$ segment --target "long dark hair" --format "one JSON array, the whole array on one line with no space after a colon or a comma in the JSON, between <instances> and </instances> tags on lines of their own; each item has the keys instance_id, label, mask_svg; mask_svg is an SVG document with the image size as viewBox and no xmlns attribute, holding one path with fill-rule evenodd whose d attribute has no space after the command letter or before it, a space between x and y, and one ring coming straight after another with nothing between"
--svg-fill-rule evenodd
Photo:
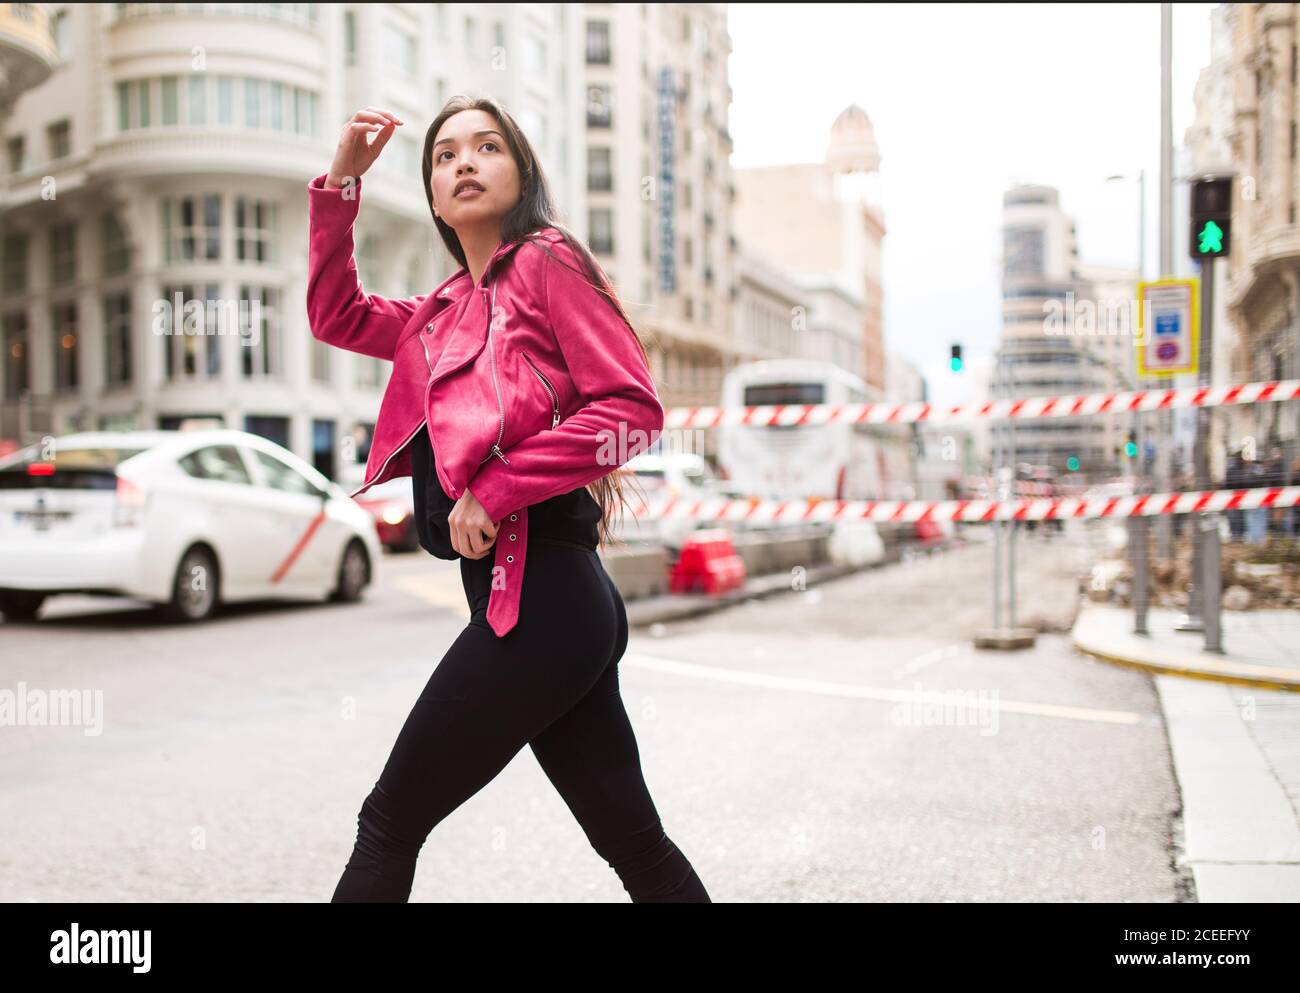
<instances>
[{"instance_id":1,"label":"long dark hair","mask_svg":"<svg viewBox=\"0 0 1300 993\"><path fill-rule=\"evenodd\" d=\"M558 220L558 213L548 183L532 146L514 119L494 98L457 95L447 101L428 128L424 144L422 167L424 190L435 225L446 249L462 268L468 269L467 258L455 230L434 212L432 188L433 146L442 124L453 115L468 110L481 110L495 118L520 174L521 198L502 221L502 243L521 241L538 230L554 227L581 263L583 279L606 298L638 344L653 382L653 373L645 345L623 308L608 278L588 248ZM626 506L625 482L636 475L622 467L617 467L608 474L590 483L586 487L601 508L599 544L604 545L616 540L610 522L612 508ZM579 272L557 256L540 240L536 245L557 262L575 272Z\"/></svg>"}]
</instances>

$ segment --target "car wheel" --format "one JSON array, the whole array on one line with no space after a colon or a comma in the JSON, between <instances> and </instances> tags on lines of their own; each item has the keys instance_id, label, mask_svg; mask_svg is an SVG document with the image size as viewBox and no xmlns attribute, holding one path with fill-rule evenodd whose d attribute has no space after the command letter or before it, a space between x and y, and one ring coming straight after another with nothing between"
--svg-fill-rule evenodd
<instances>
[{"instance_id":1,"label":"car wheel","mask_svg":"<svg viewBox=\"0 0 1300 993\"><path fill-rule=\"evenodd\" d=\"M195 546L186 551L177 568L173 581L171 599L161 606L161 612L166 619L179 623L191 623L206 620L214 613L219 601L218 589L219 577L216 561L212 553L201 546Z\"/></svg>"},{"instance_id":2,"label":"car wheel","mask_svg":"<svg viewBox=\"0 0 1300 993\"><path fill-rule=\"evenodd\" d=\"M355 602L361 599L362 593L368 584L370 576L369 565L365 550L360 541L353 539L345 549L339 569L338 581L331 598L340 602Z\"/></svg>"},{"instance_id":3,"label":"car wheel","mask_svg":"<svg viewBox=\"0 0 1300 993\"><path fill-rule=\"evenodd\" d=\"M8 591L0 594L0 611L8 621L25 621L34 619L47 594L29 591Z\"/></svg>"}]
</instances>

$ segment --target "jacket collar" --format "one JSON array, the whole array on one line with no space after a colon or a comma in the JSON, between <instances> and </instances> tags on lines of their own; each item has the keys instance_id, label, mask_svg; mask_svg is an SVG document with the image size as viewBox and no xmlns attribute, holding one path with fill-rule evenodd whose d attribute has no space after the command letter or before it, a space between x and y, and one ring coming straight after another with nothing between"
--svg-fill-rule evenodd
<instances>
[{"instance_id":1,"label":"jacket collar","mask_svg":"<svg viewBox=\"0 0 1300 993\"><path fill-rule=\"evenodd\" d=\"M552 243L562 237L554 227L547 227L528 235L522 241L504 242L500 243L488 262L483 275L483 282L485 287L497 264L521 245L523 241L541 239ZM462 266L435 291L435 298L456 302L472 289L472 282L468 269Z\"/></svg>"}]
</instances>

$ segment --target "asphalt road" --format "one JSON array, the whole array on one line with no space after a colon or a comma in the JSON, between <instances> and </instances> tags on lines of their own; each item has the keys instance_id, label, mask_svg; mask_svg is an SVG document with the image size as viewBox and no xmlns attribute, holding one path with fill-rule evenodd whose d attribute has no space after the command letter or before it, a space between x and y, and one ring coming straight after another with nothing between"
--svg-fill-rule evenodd
<instances>
[{"instance_id":1,"label":"asphalt road","mask_svg":"<svg viewBox=\"0 0 1300 993\"><path fill-rule=\"evenodd\" d=\"M1187 890L1173 864L1179 802L1157 700L1147 676L1094 663L1071 651L1063 634L1043 634L1034 650L1011 654L976 651L969 637L989 620L990 550L974 546L731 607L709 616L635 632L620 669L623 695L638 737L646 777L668 833L692 861L715 901L1177 901ZM0 901L326 901L354 844L356 817L411 706L467 617L457 567L420 554L386 558L378 586L358 605L294 604L235 608L200 628L168 627L131 602L68 597L50 602L37 625L0 625L0 689L78 690L101 700L98 726L0 726ZM434 829L421 854L412 901L626 901L626 895L525 748L499 776ZM1096 531L1079 525L1063 536L1020 542L1020 615L1058 628L1069 623Z\"/></svg>"}]
</instances>

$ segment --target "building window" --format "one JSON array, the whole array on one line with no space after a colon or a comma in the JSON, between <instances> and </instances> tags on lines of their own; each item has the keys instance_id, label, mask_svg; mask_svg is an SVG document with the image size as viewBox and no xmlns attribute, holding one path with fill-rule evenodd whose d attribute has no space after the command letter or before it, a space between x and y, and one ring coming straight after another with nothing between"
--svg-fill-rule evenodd
<instances>
[{"instance_id":1,"label":"building window","mask_svg":"<svg viewBox=\"0 0 1300 993\"><path fill-rule=\"evenodd\" d=\"M129 271L131 262L130 249L125 230L114 212L110 211L101 214L101 228L102 268L104 277L118 275Z\"/></svg>"},{"instance_id":2,"label":"building window","mask_svg":"<svg viewBox=\"0 0 1300 993\"><path fill-rule=\"evenodd\" d=\"M214 261L220 259L220 195L208 195L177 198L166 198L162 202L165 262Z\"/></svg>"},{"instance_id":3,"label":"building window","mask_svg":"<svg viewBox=\"0 0 1300 993\"><path fill-rule=\"evenodd\" d=\"M235 124L234 109L234 78L227 76L217 77L217 124L230 125Z\"/></svg>"},{"instance_id":4,"label":"building window","mask_svg":"<svg viewBox=\"0 0 1300 993\"><path fill-rule=\"evenodd\" d=\"M57 161L67 157L71 154L70 121L66 119L51 124L47 128L47 145L50 162Z\"/></svg>"},{"instance_id":5,"label":"building window","mask_svg":"<svg viewBox=\"0 0 1300 993\"><path fill-rule=\"evenodd\" d=\"M606 128L612 127L612 103L610 87L605 85L588 86L587 111L587 127Z\"/></svg>"},{"instance_id":6,"label":"building window","mask_svg":"<svg viewBox=\"0 0 1300 993\"><path fill-rule=\"evenodd\" d=\"M586 24L586 62L590 65L609 65L611 61L610 30L610 22L602 20L589 20Z\"/></svg>"},{"instance_id":7,"label":"building window","mask_svg":"<svg viewBox=\"0 0 1300 993\"><path fill-rule=\"evenodd\" d=\"M136 90L136 101L138 116L138 127L149 127L151 123L151 115L152 93L153 88L152 81L146 79L137 81L133 84Z\"/></svg>"},{"instance_id":8,"label":"building window","mask_svg":"<svg viewBox=\"0 0 1300 993\"><path fill-rule=\"evenodd\" d=\"M21 135L10 138L7 143L8 166L10 174L16 175L25 171L27 167L25 138Z\"/></svg>"},{"instance_id":9,"label":"building window","mask_svg":"<svg viewBox=\"0 0 1300 993\"><path fill-rule=\"evenodd\" d=\"M130 293L123 292L105 296L103 301L104 311L105 357L105 380L108 385L128 385L132 379L131 304Z\"/></svg>"},{"instance_id":10,"label":"building window","mask_svg":"<svg viewBox=\"0 0 1300 993\"><path fill-rule=\"evenodd\" d=\"M353 355L356 388L371 390L378 390L384 386L383 371L385 360L369 356Z\"/></svg>"},{"instance_id":11,"label":"building window","mask_svg":"<svg viewBox=\"0 0 1300 993\"><path fill-rule=\"evenodd\" d=\"M224 336L219 334L220 308L218 300L219 286L215 282L204 285L202 298L195 284L170 284L163 289L164 314L170 316L170 321L164 324L159 335L164 344L165 375L168 380L213 379L220 375L221 342Z\"/></svg>"},{"instance_id":12,"label":"building window","mask_svg":"<svg viewBox=\"0 0 1300 993\"><path fill-rule=\"evenodd\" d=\"M194 126L205 126L207 122L207 87L208 77L202 73L198 73L187 78L187 124Z\"/></svg>"},{"instance_id":13,"label":"building window","mask_svg":"<svg viewBox=\"0 0 1300 993\"><path fill-rule=\"evenodd\" d=\"M68 285L76 280L76 227L74 222L66 222L51 226L49 233L50 267L50 278L52 285Z\"/></svg>"},{"instance_id":14,"label":"building window","mask_svg":"<svg viewBox=\"0 0 1300 993\"><path fill-rule=\"evenodd\" d=\"M592 208L589 213L590 246L593 253L607 255L614 254L613 213L609 208Z\"/></svg>"},{"instance_id":15,"label":"building window","mask_svg":"<svg viewBox=\"0 0 1300 993\"><path fill-rule=\"evenodd\" d=\"M57 49L62 60L68 60L72 54L71 34L68 15L68 11L60 11L54 16L53 27L53 34Z\"/></svg>"},{"instance_id":16,"label":"building window","mask_svg":"<svg viewBox=\"0 0 1300 993\"><path fill-rule=\"evenodd\" d=\"M25 311L13 311L3 316L4 378L5 397L15 399L21 392L30 389L27 334L27 316Z\"/></svg>"},{"instance_id":17,"label":"building window","mask_svg":"<svg viewBox=\"0 0 1300 993\"><path fill-rule=\"evenodd\" d=\"M607 147L588 146L588 191L609 191L613 190L611 149Z\"/></svg>"},{"instance_id":18,"label":"building window","mask_svg":"<svg viewBox=\"0 0 1300 993\"><path fill-rule=\"evenodd\" d=\"M363 289L368 288L370 292L376 292L378 279L377 275L376 242L375 236L371 234L365 234L354 246L354 258L358 273L358 280Z\"/></svg>"},{"instance_id":19,"label":"building window","mask_svg":"<svg viewBox=\"0 0 1300 993\"><path fill-rule=\"evenodd\" d=\"M69 301L53 305L51 312L51 326L54 354L55 390L72 390L79 387L77 316L77 306L75 302Z\"/></svg>"},{"instance_id":20,"label":"building window","mask_svg":"<svg viewBox=\"0 0 1300 993\"><path fill-rule=\"evenodd\" d=\"M235 202L236 261L272 264L276 261L274 247L277 213L276 205L273 201L254 200L239 196Z\"/></svg>"},{"instance_id":21,"label":"building window","mask_svg":"<svg viewBox=\"0 0 1300 993\"><path fill-rule=\"evenodd\" d=\"M1003 269L1007 276L1042 276L1045 271L1045 232L1040 227L1006 227L1003 231L1004 250Z\"/></svg>"},{"instance_id":22,"label":"building window","mask_svg":"<svg viewBox=\"0 0 1300 993\"><path fill-rule=\"evenodd\" d=\"M331 346L313 337L309 345L310 349L311 374L314 381L327 384L331 381L332 377L330 352L334 351Z\"/></svg>"},{"instance_id":23,"label":"building window","mask_svg":"<svg viewBox=\"0 0 1300 993\"><path fill-rule=\"evenodd\" d=\"M261 127L261 100L262 80L245 76L243 85L244 93L245 117L245 126L251 128Z\"/></svg>"},{"instance_id":24,"label":"building window","mask_svg":"<svg viewBox=\"0 0 1300 993\"><path fill-rule=\"evenodd\" d=\"M526 72L536 75L544 75L547 71L547 54L545 42L541 39L533 35L529 35L524 38L524 63Z\"/></svg>"},{"instance_id":25,"label":"building window","mask_svg":"<svg viewBox=\"0 0 1300 993\"><path fill-rule=\"evenodd\" d=\"M345 65L352 66L356 65L357 42L357 30L356 15L354 11L345 11L344 16L345 58Z\"/></svg>"},{"instance_id":26,"label":"building window","mask_svg":"<svg viewBox=\"0 0 1300 993\"><path fill-rule=\"evenodd\" d=\"M2 245L3 257L3 267L2 290L4 294L12 294L26 292L28 283L27 267L28 247L27 234L14 232L5 235Z\"/></svg>"},{"instance_id":27,"label":"building window","mask_svg":"<svg viewBox=\"0 0 1300 993\"><path fill-rule=\"evenodd\" d=\"M282 131L285 127L284 101L286 88L283 83L276 81L270 81L269 86L270 108L269 125L273 130Z\"/></svg>"},{"instance_id":28,"label":"building window","mask_svg":"<svg viewBox=\"0 0 1300 993\"><path fill-rule=\"evenodd\" d=\"M315 134L315 93L300 88L296 88L293 92L295 104L295 133L309 136Z\"/></svg>"},{"instance_id":29,"label":"building window","mask_svg":"<svg viewBox=\"0 0 1300 993\"><path fill-rule=\"evenodd\" d=\"M162 108L161 123L165 126L176 126L179 122L179 76L167 76L161 79Z\"/></svg>"},{"instance_id":30,"label":"building window","mask_svg":"<svg viewBox=\"0 0 1300 993\"><path fill-rule=\"evenodd\" d=\"M248 326L241 326L240 348L242 355L242 371L244 376L250 378L278 377L282 375L279 327L279 291L273 288L241 285L239 295L241 316L246 313Z\"/></svg>"},{"instance_id":31,"label":"building window","mask_svg":"<svg viewBox=\"0 0 1300 993\"><path fill-rule=\"evenodd\" d=\"M385 69L408 78L414 77L416 70L416 43L414 37L390 24L386 24L384 29Z\"/></svg>"}]
</instances>

